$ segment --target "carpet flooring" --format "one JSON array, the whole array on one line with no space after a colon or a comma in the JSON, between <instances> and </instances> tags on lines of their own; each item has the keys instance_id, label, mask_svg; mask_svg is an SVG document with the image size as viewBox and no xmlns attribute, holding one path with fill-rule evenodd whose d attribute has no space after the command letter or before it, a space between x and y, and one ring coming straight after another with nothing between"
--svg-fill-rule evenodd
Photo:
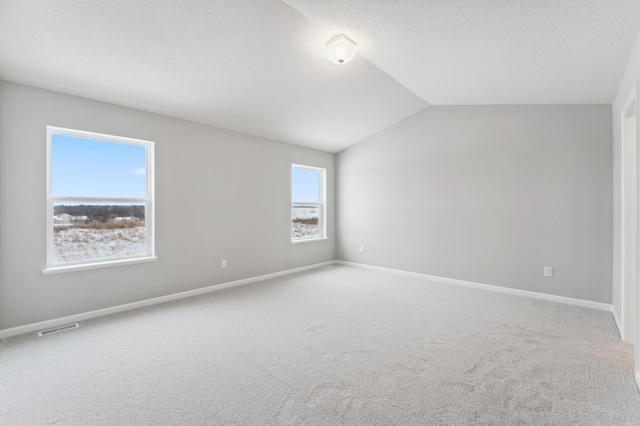
<instances>
[{"instance_id":1,"label":"carpet flooring","mask_svg":"<svg viewBox=\"0 0 640 426\"><path fill-rule=\"evenodd\" d=\"M591 309L484 291L348 266L333 266L216 292L201 296L82 322L80 328L44 337L18 336L0 341L0 425L640 425L640 397L633 379L633 348L619 339L611 313Z\"/></svg>"}]
</instances>

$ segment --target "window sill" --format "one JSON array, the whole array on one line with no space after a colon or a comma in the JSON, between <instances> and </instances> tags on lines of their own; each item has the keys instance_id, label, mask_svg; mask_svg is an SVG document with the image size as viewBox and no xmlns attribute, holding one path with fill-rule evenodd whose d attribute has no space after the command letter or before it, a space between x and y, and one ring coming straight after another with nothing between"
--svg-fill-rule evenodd
<instances>
[{"instance_id":1,"label":"window sill","mask_svg":"<svg viewBox=\"0 0 640 426\"><path fill-rule=\"evenodd\" d=\"M291 244L297 244L313 242L328 240L328 237L320 237L316 238L311 238L305 239L293 240L292 239Z\"/></svg>"},{"instance_id":2,"label":"window sill","mask_svg":"<svg viewBox=\"0 0 640 426\"><path fill-rule=\"evenodd\" d=\"M129 265L134 264L153 262L157 261L158 257L144 257L140 258L128 259L82 264L70 265L64 266L50 267L42 270L42 274L45 275L62 273L86 270Z\"/></svg>"}]
</instances>

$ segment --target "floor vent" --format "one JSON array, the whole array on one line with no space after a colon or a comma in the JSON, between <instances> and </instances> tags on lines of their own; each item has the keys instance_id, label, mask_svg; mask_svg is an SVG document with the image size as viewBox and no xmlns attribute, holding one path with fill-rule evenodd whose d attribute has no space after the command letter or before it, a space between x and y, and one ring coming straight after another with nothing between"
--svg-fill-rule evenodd
<instances>
[{"instance_id":1,"label":"floor vent","mask_svg":"<svg viewBox=\"0 0 640 426\"><path fill-rule=\"evenodd\" d=\"M73 329L78 328L80 324L76 323L72 323L74 324L69 324L45 330L38 332L38 337L40 337Z\"/></svg>"}]
</instances>

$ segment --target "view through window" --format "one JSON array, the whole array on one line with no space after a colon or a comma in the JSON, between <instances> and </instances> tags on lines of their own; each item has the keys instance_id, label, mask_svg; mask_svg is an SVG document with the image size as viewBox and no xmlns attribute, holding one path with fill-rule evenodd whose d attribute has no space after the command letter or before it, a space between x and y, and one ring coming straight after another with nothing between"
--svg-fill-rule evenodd
<instances>
[{"instance_id":1,"label":"view through window","mask_svg":"<svg viewBox=\"0 0 640 426\"><path fill-rule=\"evenodd\" d=\"M49 176L48 195L48 267L94 263L124 259L153 257L153 181L152 177L153 157L153 146L152 142L58 128L48 127Z\"/></svg>"},{"instance_id":2,"label":"view through window","mask_svg":"<svg viewBox=\"0 0 640 426\"><path fill-rule=\"evenodd\" d=\"M291 181L292 183L292 200L291 217L292 225L291 235L292 241L296 241L308 239L315 239L325 237L325 221L324 217L325 203L325 181L326 171L325 169L293 164L292 169Z\"/></svg>"}]
</instances>

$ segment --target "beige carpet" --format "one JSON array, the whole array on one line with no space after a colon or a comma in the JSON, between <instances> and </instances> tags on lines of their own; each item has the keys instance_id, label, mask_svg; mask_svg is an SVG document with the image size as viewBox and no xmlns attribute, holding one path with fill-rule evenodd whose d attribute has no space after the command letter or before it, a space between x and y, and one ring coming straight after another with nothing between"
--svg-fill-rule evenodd
<instances>
[{"instance_id":1,"label":"beige carpet","mask_svg":"<svg viewBox=\"0 0 640 426\"><path fill-rule=\"evenodd\" d=\"M337 266L217 292L205 296L84 322L79 329L40 338L30 335L3 340L0 344L0 425L342 425L640 425L640 398L633 380L633 348L620 342L611 314L600 311L448 285L345 266Z\"/></svg>"}]
</instances>

